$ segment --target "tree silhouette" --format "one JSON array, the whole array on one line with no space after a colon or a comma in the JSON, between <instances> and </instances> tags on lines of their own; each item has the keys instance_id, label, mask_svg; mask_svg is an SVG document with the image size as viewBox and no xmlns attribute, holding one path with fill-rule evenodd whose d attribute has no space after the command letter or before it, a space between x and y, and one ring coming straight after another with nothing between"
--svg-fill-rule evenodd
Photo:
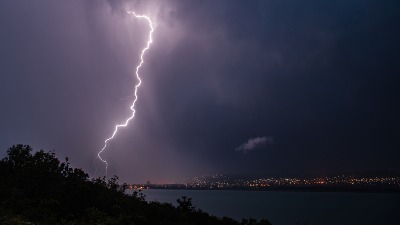
<instances>
[{"instance_id":1,"label":"tree silhouette","mask_svg":"<svg viewBox=\"0 0 400 225\"><path fill-rule=\"evenodd\" d=\"M66 225L92 225L120 225L132 224L141 225L163 224L167 225L182 224L188 224L201 225L205 224L226 225L239 225L240 223L230 218L219 219L193 207L191 199L185 196L178 200L178 208L168 204L164 204L156 202L146 202L143 193L137 192L132 195L125 194L126 184L119 185L117 175L107 180L104 176L89 180L89 175L80 169L70 167L67 157L63 163L57 159L54 152L45 152L41 150L36 152L28 145L14 145L7 150L7 156L0 161L0 224L24 224L47 225L53 224ZM269 225L269 223L260 223L251 224Z\"/></svg>"},{"instance_id":2,"label":"tree silhouette","mask_svg":"<svg viewBox=\"0 0 400 225\"><path fill-rule=\"evenodd\" d=\"M183 212L188 213L193 212L195 209L196 208L192 206L192 198L189 198L185 196L182 196L181 199L177 199L178 205L178 209Z\"/></svg>"}]
</instances>

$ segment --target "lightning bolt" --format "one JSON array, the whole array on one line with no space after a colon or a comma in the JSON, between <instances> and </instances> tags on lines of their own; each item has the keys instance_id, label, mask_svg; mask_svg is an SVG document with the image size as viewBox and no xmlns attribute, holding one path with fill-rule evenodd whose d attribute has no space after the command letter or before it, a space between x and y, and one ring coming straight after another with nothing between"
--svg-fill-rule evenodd
<instances>
[{"instance_id":1,"label":"lightning bolt","mask_svg":"<svg viewBox=\"0 0 400 225\"><path fill-rule=\"evenodd\" d=\"M132 11L127 11L128 14L132 14L137 18L146 20L148 23L150 28L149 35L149 39L148 39L146 47L142 49L140 57L140 62L136 68L135 74L137 79L139 82L135 85L134 94L134 99L132 105L129 107L132 112L131 116L128 118L126 120L123 124L118 124L116 125L112 134L109 138L105 139L104 143L104 147L98 152L97 156L105 165L106 174L107 174L108 164L108 162L101 157L101 154L106 150L108 142L114 138L117 133L119 128L127 126L130 120L132 120L135 116L135 104L138 99L138 95L137 93L140 86L142 82L140 78L139 71L139 70L144 62L143 56L150 47L151 43L153 42L152 38L152 34L154 30L153 25L149 17L144 15L139 15Z\"/></svg>"}]
</instances>

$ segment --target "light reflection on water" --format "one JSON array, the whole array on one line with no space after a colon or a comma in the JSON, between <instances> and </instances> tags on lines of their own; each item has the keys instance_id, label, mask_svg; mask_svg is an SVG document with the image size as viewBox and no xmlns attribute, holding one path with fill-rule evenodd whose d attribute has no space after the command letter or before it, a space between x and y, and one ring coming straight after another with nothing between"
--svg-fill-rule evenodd
<instances>
[{"instance_id":1,"label":"light reflection on water","mask_svg":"<svg viewBox=\"0 0 400 225\"><path fill-rule=\"evenodd\" d=\"M287 192L265 191L245 191L211 190L165 190L149 189L142 192L146 195L146 201L155 201L171 203L176 206L176 200L182 196L187 196L192 198L192 202L195 207L209 213L220 217L227 216L237 219L253 217L257 219L266 218L271 221L274 225L291 225L308 223L308 225L370 225L375 224L398 225L400 220L400 193L355 193L333 192ZM133 190L127 190L127 193L132 193Z\"/></svg>"}]
</instances>

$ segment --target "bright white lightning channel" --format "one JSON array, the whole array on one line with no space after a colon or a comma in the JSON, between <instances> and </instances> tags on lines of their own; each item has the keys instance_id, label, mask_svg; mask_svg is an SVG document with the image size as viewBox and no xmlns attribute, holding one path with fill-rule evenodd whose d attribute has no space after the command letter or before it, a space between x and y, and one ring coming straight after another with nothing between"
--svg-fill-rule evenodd
<instances>
[{"instance_id":1,"label":"bright white lightning channel","mask_svg":"<svg viewBox=\"0 0 400 225\"><path fill-rule=\"evenodd\" d=\"M106 174L107 174L108 164L108 162L101 157L101 153L103 153L107 147L107 143L114 138L117 133L119 128L121 127L125 127L128 125L129 121L133 119L135 116L135 104L138 98L137 92L142 82L139 75L139 70L144 62L143 55L144 57L145 52L149 49L150 45L153 41L152 38L152 34L154 30L153 25L149 17L144 15L139 15L132 11L127 11L128 14L133 14L136 18L141 19L145 19L148 23L150 28L149 35L149 39L148 39L146 47L142 49L140 57L140 62L136 68L135 75L136 73L136 77L139 82L135 85L134 94L134 99L132 104L130 108L132 112L131 116L128 118L126 120L123 124L117 124L115 127L113 132L111 136L104 141L104 147L98 152L97 156L105 165Z\"/></svg>"}]
</instances>

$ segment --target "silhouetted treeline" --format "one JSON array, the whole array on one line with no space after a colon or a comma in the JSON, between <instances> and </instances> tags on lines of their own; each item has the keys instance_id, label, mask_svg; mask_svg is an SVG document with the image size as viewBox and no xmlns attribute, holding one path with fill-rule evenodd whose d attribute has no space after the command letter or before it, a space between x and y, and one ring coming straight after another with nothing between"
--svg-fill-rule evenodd
<instances>
[{"instance_id":1,"label":"silhouetted treeline","mask_svg":"<svg viewBox=\"0 0 400 225\"><path fill-rule=\"evenodd\" d=\"M241 222L225 217L221 219L194 208L191 202L191 198L183 197L178 200L178 207L166 203L146 202L143 195L137 192L132 195L125 195L126 184L120 185L116 176L108 180L104 178L91 179L83 170L69 167L68 158L64 162L60 162L56 157L54 152L46 152L42 150L32 153L32 148L27 145L17 145L7 149L7 156L0 161L0 224L35 224L39 225L60 224L81 225L85 224L108 225L139 225L143 224L160 225L177 225L181 224L196 225L205 225L209 224L224 225L271 225L268 220L243 219Z\"/></svg>"}]
</instances>

